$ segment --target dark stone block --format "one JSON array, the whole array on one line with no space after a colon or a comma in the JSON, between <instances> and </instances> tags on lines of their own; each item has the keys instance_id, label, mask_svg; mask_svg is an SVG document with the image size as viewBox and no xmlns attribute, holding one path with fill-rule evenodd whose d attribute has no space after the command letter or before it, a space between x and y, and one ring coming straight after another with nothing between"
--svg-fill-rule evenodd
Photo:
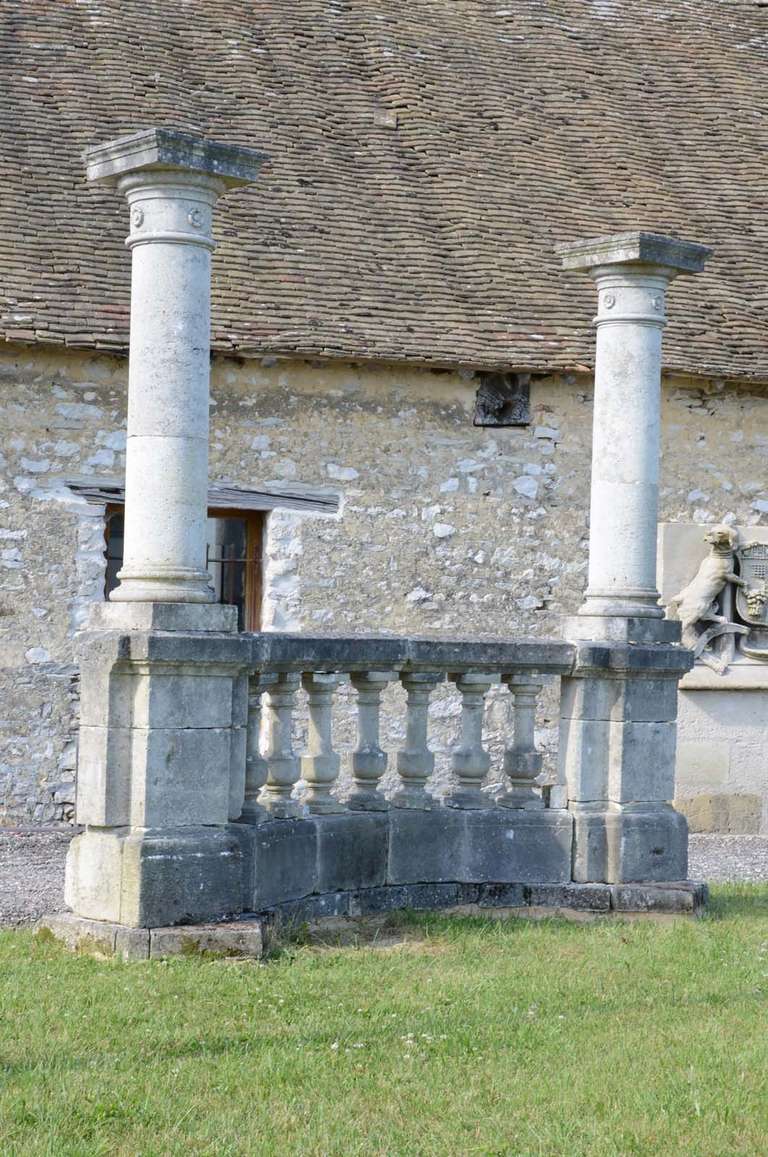
<instances>
[{"instance_id":1,"label":"dark stone block","mask_svg":"<svg viewBox=\"0 0 768 1157\"><path fill-rule=\"evenodd\" d=\"M594 885L567 884L565 885L534 885L526 889L529 902L532 906L560 907L575 910L600 911L607 912L611 906L611 891L608 886Z\"/></svg>"},{"instance_id":2,"label":"dark stone block","mask_svg":"<svg viewBox=\"0 0 768 1157\"><path fill-rule=\"evenodd\" d=\"M479 903L482 885L470 883L463 883L459 885L459 903L463 905L473 905Z\"/></svg>"},{"instance_id":3,"label":"dark stone block","mask_svg":"<svg viewBox=\"0 0 768 1157\"><path fill-rule=\"evenodd\" d=\"M322 893L344 890L356 891L385 884L389 835L388 813L348 812L314 817L317 832L318 872L316 890Z\"/></svg>"},{"instance_id":4,"label":"dark stone block","mask_svg":"<svg viewBox=\"0 0 768 1157\"><path fill-rule=\"evenodd\" d=\"M632 637L625 641L581 642L577 645L575 675L600 673L607 670L632 674L644 674L648 676L657 673L662 676L680 676L692 668L693 662L692 652L676 645L679 637L680 623L664 620L633 620L637 625ZM656 638L657 633L663 637Z\"/></svg>"},{"instance_id":5,"label":"dark stone block","mask_svg":"<svg viewBox=\"0 0 768 1157\"><path fill-rule=\"evenodd\" d=\"M386 886L364 890L350 898L350 915L367 915L387 912L408 907L407 896L407 888L403 886Z\"/></svg>"},{"instance_id":6,"label":"dark stone block","mask_svg":"<svg viewBox=\"0 0 768 1157\"><path fill-rule=\"evenodd\" d=\"M428 811L393 808L388 812L390 827L389 860L387 879L392 884L451 881L464 879L463 868L464 836L467 812L457 809L437 806Z\"/></svg>"},{"instance_id":7,"label":"dark stone block","mask_svg":"<svg viewBox=\"0 0 768 1157\"><path fill-rule=\"evenodd\" d=\"M306 919L314 920L329 916L340 917L349 915L350 909L350 892L339 892L307 898L304 902L307 914Z\"/></svg>"},{"instance_id":8,"label":"dark stone block","mask_svg":"<svg viewBox=\"0 0 768 1157\"><path fill-rule=\"evenodd\" d=\"M481 907L523 907L527 905L526 887L518 883L488 883L479 886L479 903Z\"/></svg>"},{"instance_id":9,"label":"dark stone block","mask_svg":"<svg viewBox=\"0 0 768 1157\"><path fill-rule=\"evenodd\" d=\"M258 828L244 823L233 823L228 825L228 829L239 845L241 861L242 899L243 910L247 911L251 909L253 901L256 878L256 853L258 838Z\"/></svg>"},{"instance_id":10,"label":"dark stone block","mask_svg":"<svg viewBox=\"0 0 768 1157\"><path fill-rule=\"evenodd\" d=\"M687 876L687 823L684 817L668 805L656 805L645 811L608 812L605 816L608 856L607 880L612 883L657 883L685 880Z\"/></svg>"},{"instance_id":11,"label":"dark stone block","mask_svg":"<svg viewBox=\"0 0 768 1157\"><path fill-rule=\"evenodd\" d=\"M255 828L255 870L252 902L248 906L250 910L260 911L286 901L301 898L317 891L317 833L314 819L286 819L267 822Z\"/></svg>"},{"instance_id":12,"label":"dark stone block","mask_svg":"<svg viewBox=\"0 0 768 1157\"><path fill-rule=\"evenodd\" d=\"M608 881L608 851L606 827L603 812L575 811L573 812L574 830L573 879L578 882L586 882L599 883Z\"/></svg>"},{"instance_id":13,"label":"dark stone block","mask_svg":"<svg viewBox=\"0 0 768 1157\"><path fill-rule=\"evenodd\" d=\"M278 918L281 924L300 924L306 922L319 920L328 917L344 917L350 915L350 894L346 892L337 892L328 894L313 896L279 905L277 909Z\"/></svg>"},{"instance_id":14,"label":"dark stone block","mask_svg":"<svg viewBox=\"0 0 768 1157\"><path fill-rule=\"evenodd\" d=\"M238 842L226 829L189 827L155 832L150 830L127 837L123 845L123 906L130 915L125 921L131 925L146 928L219 919L242 911L242 882L240 848ZM133 909L133 896L139 901Z\"/></svg>"},{"instance_id":15,"label":"dark stone block","mask_svg":"<svg viewBox=\"0 0 768 1157\"><path fill-rule=\"evenodd\" d=\"M646 912L693 913L702 906L701 891L699 885L682 885L678 887L640 884L616 885L611 888L612 908L621 912Z\"/></svg>"},{"instance_id":16,"label":"dark stone block","mask_svg":"<svg viewBox=\"0 0 768 1157\"><path fill-rule=\"evenodd\" d=\"M412 884L405 888L406 896L406 907L417 910L443 908L457 906L460 902L460 885L456 883L444 883L428 884Z\"/></svg>"},{"instance_id":17,"label":"dark stone block","mask_svg":"<svg viewBox=\"0 0 768 1157\"><path fill-rule=\"evenodd\" d=\"M569 882L571 878L572 822L570 814L557 810L518 810L499 808L494 810L466 812L467 821L464 879L471 882L516 883L532 884Z\"/></svg>"}]
</instances>

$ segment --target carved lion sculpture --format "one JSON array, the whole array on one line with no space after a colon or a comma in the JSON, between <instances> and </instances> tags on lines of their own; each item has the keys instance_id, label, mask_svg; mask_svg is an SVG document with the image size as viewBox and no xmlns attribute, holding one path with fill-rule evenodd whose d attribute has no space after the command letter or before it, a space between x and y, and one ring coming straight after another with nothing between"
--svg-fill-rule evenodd
<instances>
[{"instance_id":1,"label":"carved lion sculpture","mask_svg":"<svg viewBox=\"0 0 768 1157\"><path fill-rule=\"evenodd\" d=\"M697 653L702 651L702 638L695 629L698 623L727 623L727 618L717 612L716 601L729 581L741 587L748 585L734 571L734 553L738 538L737 532L728 525L715 525L704 537L711 547L710 552L701 564L694 578L675 596L668 602L668 618L681 620L683 642Z\"/></svg>"}]
</instances>

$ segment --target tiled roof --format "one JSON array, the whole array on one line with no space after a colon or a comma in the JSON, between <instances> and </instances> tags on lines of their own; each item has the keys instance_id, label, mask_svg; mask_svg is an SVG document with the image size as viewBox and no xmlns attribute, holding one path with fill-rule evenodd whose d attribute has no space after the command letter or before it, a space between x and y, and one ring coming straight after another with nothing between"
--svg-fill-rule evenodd
<instances>
[{"instance_id":1,"label":"tiled roof","mask_svg":"<svg viewBox=\"0 0 768 1157\"><path fill-rule=\"evenodd\" d=\"M129 292L126 208L115 193L84 184L83 147L159 123L266 150L272 158L257 186L228 194L218 207L214 286L214 347L250 355L285 353L531 369L588 365L592 358L594 291L583 275L561 272L554 244L634 228L678 234L716 249L705 274L672 285L665 360L670 369L768 380L768 7L753 0L266 0L4 0L0 7L0 327L12 339L120 349L126 346Z\"/></svg>"}]
</instances>

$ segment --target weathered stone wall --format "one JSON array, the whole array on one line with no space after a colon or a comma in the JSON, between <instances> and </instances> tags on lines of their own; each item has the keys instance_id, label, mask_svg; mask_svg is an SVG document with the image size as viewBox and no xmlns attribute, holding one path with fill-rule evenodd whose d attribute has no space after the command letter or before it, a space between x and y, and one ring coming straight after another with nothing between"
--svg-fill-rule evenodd
<instances>
[{"instance_id":1,"label":"weathered stone wall","mask_svg":"<svg viewBox=\"0 0 768 1157\"><path fill-rule=\"evenodd\" d=\"M211 478L245 486L301 484L336 488L342 499L338 517L279 511L270 516L265 556L265 625L274 629L557 635L560 618L577 607L585 579L591 408L589 375L555 375L532 386L533 423L527 428L483 429L472 426L476 386L471 374L381 366L216 359L212 377ZM3 823L68 818L73 796L76 687L72 635L103 588L103 510L73 497L64 484L67 478L115 476L123 472L126 366L124 360L57 349L8 347L0 361L0 813ZM757 521L768 512L768 437L760 434L766 398L715 383L695 386L681 381L666 385L662 518L711 521L731 511L739 521ZM442 694L434 702L435 739L442 765L458 707L455 696ZM542 704L539 739L551 753L556 740L556 697L552 689ZM493 747L498 749L504 724L505 697L496 695L489 708ZM384 728L388 743L398 741L396 712ZM352 738L349 712L338 728L343 744Z\"/></svg>"}]
</instances>

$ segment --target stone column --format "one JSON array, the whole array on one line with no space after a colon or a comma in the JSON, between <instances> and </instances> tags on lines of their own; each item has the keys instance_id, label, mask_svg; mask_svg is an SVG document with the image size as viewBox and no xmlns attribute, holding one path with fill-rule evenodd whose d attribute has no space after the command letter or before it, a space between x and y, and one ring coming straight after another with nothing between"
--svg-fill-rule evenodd
<instances>
[{"instance_id":1,"label":"stone column","mask_svg":"<svg viewBox=\"0 0 768 1157\"><path fill-rule=\"evenodd\" d=\"M225 189L252 181L261 162L260 154L157 128L118 140L87 152L88 179L117 188L129 201L133 273L130 346L125 561L114 602L95 605L81 648L81 716L76 817L86 830L70 844L65 895L76 916L142 928L217 918L239 910L243 894L238 826L228 822L241 814L245 782L250 648L247 637L236 634L236 608L211 604L205 555L210 321L211 214L215 200Z\"/></svg>"},{"instance_id":2,"label":"stone column","mask_svg":"<svg viewBox=\"0 0 768 1157\"><path fill-rule=\"evenodd\" d=\"M670 281L679 274L700 272L710 251L704 246L650 233L628 233L586 241L561 247L564 269L584 271L596 282L598 293L597 333L595 371L588 586L581 616L663 618L656 583L656 556L660 438L661 341L665 320L665 292Z\"/></svg>"},{"instance_id":3,"label":"stone column","mask_svg":"<svg viewBox=\"0 0 768 1157\"><path fill-rule=\"evenodd\" d=\"M86 154L88 180L117 189L128 201L131 228L126 243L132 254L132 276L124 560L112 601L210 602L214 598L206 565L206 524L208 465L211 255L213 250L212 213L217 198L228 189L253 182L264 157L252 150L217 144L165 129L153 129L92 148Z\"/></svg>"},{"instance_id":4,"label":"stone column","mask_svg":"<svg viewBox=\"0 0 768 1157\"><path fill-rule=\"evenodd\" d=\"M598 294L588 588L578 615L566 624L566 636L578 646L573 676L562 680L560 747L561 773L568 785L568 806L574 817L574 880L581 882L659 882L683 879L687 873L687 825L673 808L676 737L677 683L692 661L690 653L679 646L679 624L665 621L655 583L660 440L661 335L665 322L665 290L674 276L702 271L709 249L671 237L639 232L594 239L560 248L565 268L587 272L597 284Z\"/></svg>"}]
</instances>

